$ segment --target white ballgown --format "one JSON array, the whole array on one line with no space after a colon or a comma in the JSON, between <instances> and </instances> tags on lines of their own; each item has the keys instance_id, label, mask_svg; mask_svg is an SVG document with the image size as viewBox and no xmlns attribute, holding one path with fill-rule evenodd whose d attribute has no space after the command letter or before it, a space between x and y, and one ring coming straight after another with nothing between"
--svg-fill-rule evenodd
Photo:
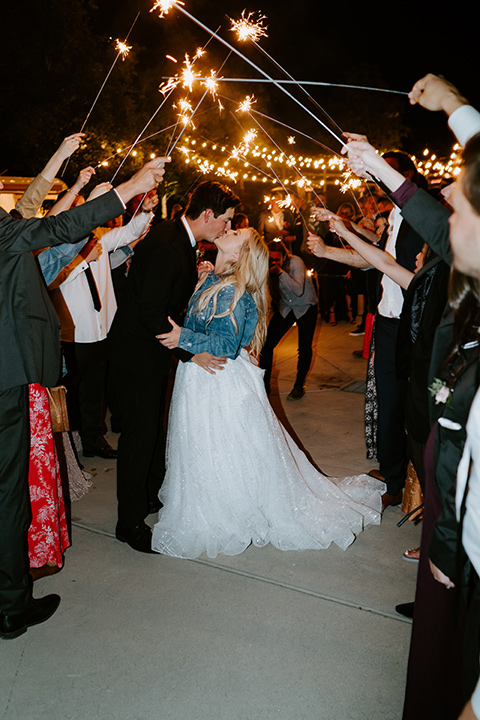
<instances>
[{"instance_id":1,"label":"white ballgown","mask_svg":"<svg viewBox=\"0 0 480 720\"><path fill-rule=\"evenodd\" d=\"M156 552L192 560L204 553L213 559L220 553L234 555L242 553L251 543L259 547L270 543L281 550L325 549L333 542L345 550L367 525L381 523L381 500L384 484L366 474L340 479L323 476L310 462L281 425L271 407L263 385L263 371L251 362L246 350L234 360L229 359L225 368L212 375L193 363L179 363L169 414L167 446L167 472L159 497L164 505L154 528L152 546Z\"/></svg>"}]
</instances>

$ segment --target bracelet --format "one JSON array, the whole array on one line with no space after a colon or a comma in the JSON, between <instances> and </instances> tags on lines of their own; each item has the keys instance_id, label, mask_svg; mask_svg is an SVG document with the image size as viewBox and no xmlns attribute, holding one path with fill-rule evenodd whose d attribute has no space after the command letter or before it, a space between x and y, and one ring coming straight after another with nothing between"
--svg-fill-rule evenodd
<instances>
[{"instance_id":1,"label":"bracelet","mask_svg":"<svg viewBox=\"0 0 480 720\"><path fill-rule=\"evenodd\" d=\"M75 196L73 197L78 197L78 194L74 192L71 188L68 188L66 192L68 192Z\"/></svg>"}]
</instances>

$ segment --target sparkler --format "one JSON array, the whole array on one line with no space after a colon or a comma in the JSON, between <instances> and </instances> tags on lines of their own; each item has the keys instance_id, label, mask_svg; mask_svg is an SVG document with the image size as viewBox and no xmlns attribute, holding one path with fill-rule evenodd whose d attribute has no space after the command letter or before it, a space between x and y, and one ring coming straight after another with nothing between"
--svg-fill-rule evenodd
<instances>
[{"instance_id":1,"label":"sparkler","mask_svg":"<svg viewBox=\"0 0 480 720\"><path fill-rule=\"evenodd\" d=\"M182 73L182 85L184 88L187 87L191 93L192 89L193 83L197 75L194 71L189 56L185 53L185 67Z\"/></svg>"},{"instance_id":2,"label":"sparkler","mask_svg":"<svg viewBox=\"0 0 480 720\"><path fill-rule=\"evenodd\" d=\"M163 18L173 6L184 5L184 3L180 0L176 0L176 3L172 0L156 0L153 7L151 8L150 13L158 9L160 10L159 18Z\"/></svg>"},{"instance_id":3,"label":"sparkler","mask_svg":"<svg viewBox=\"0 0 480 720\"><path fill-rule=\"evenodd\" d=\"M342 147L345 146L344 141L336 134L321 120L275 79L271 77L262 69L237 49L230 43L215 33L207 26L196 18L182 7L183 3L176 2L173 0L156 0L152 10L161 9L160 17L162 18L171 7L175 6L177 10L183 14L208 33L213 36L226 47L246 62L273 84L297 104L325 129L340 143ZM168 5L166 10L164 5Z\"/></svg>"},{"instance_id":4,"label":"sparkler","mask_svg":"<svg viewBox=\"0 0 480 720\"><path fill-rule=\"evenodd\" d=\"M343 134L342 129L315 99L265 50L257 42L262 35L266 36L262 23L266 16L262 16L257 22L250 21L251 13L246 19L243 14L240 22L232 21L232 25L231 30L237 32L237 36L240 41L250 40L261 53L279 70L304 93L309 100L332 124L341 135ZM329 128L325 128L327 129L331 132Z\"/></svg>"},{"instance_id":5,"label":"sparkler","mask_svg":"<svg viewBox=\"0 0 480 720\"><path fill-rule=\"evenodd\" d=\"M133 47L126 44L127 43L120 41L118 38L116 41L116 49L120 52L118 53L122 56L122 60L125 60L126 57L129 53L132 48Z\"/></svg>"},{"instance_id":6,"label":"sparkler","mask_svg":"<svg viewBox=\"0 0 480 720\"><path fill-rule=\"evenodd\" d=\"M185 123L184 121L184 126L179 134L176 139L171 146L167 149L166 154L168 157L172 153L185 131L187 126L192 119L201 104L206 96L208 92L206 89L204 93L189 117Z\"/></svg>"},{"instance_id":7,"label":"sparkler","mask_svg":"<svg viewBox=\"0 0 480 720\"><path fill-rule=\"evenodd\" d=\"M275 82L281 85L300 85L330 87L348 89L367 91L378 92L408 96L408 92L398 90L348 84L333 83L324 81L298 80L292 79L276 79ZM246 83L272 83L275 81L262 78L250 78L228 77L219 78L219 82ZM198 78L201 80L205 78Z\"/></svg>"},{"instance_id":8,"label":"sparkler","mask_svg":"<svg viewBox=\"0 0 480 720\"><path fill-rule=\"evenodd\" d=\"M237 32L237 36L240 41L245 41L249 40L256 42L259 38L263 36L267 37L266 29L263 25L263 20L266 20L266 16L259 16L255 22L253 19L254 14L250 13L245 17L245 9L242 13L240 20L236 21L230 18L229 18L232 24L231 30Z\"/></svg>"},{"instance_id":9,"label":"sparkler","mask_svg":"<svg viewBox=\"0 0 480 720\"><path fill-rule=\"evenodd\" d=\"M103 82L81 127L80 132L83 132L87 122L109 78L120 56L124 60L126 56L132 48L126 44L126 42L141 12L138 12L128 32L124 42L117 40L116 43L117 54Z\"/></svg>"},{"instance_id":10,"label":"sparkler","mask_svg":"<svg viewBox=\"0 0 480 720\"><path fill-rule=\"evenodd\" d=\"M139 10L128 32L124 42L117 40L116 43L117 54L95 98L89 110L81 127L80 132L84 132L83 131L93 110L96 105L101 94L120 56L124 60L132 48L126 44L126 42L135 25L140 14ZM69 156L66 161L60 176L63 177L68 165L70 158Z\"/></svg>"},{"instance_id":11,"label":"sparkler","mask_svg":"<svg viewBox=\"0 0 480 720\"><path fill-rule=\"evenodd\" d=\"M170 85L167 83L166 87L162 88L160 85L159 91L164 94L164 98L154 113L148 121L135 140L121 162L115 173L110 181L112 185L115 179L123 165L134 149L145 131L151 123L168 99L178 83L171 83Z\"/></svg>"}]
</instances>

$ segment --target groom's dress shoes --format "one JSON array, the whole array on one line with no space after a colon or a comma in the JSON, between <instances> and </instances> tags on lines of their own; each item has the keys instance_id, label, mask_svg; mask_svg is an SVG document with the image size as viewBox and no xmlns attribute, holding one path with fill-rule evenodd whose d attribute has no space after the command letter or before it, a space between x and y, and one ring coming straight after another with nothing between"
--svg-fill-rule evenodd
<instances>
[{"instance_id":1,"label":"groom's dress shoes","mask_svg":"<svg viewBox=\"0 0 480 720\"><path fill-rule=\"evenodd\" d=\"M93 457L97 456L106 459L116 459L117 455L117 450L111 447L107 441L104 437L99 437L94 443L90 444L85 443L83 447L83 453L84 457Z\"/></svg>"},{"instance_id":2,"label":"groom's dress shoes","mask_svg":"<svg viewBox=\"0 0 480 720\"><path fill-rule=\"evenodd\" d=\"M28 627L39 624L47 620L54 614L58 607L60 602L61 597L53 593L42 598L36 599L31 598L26 610L21 613L10 615L0 614L0 637L4 639L14 639L25 633Z\"/></svg>"},{"instance_id":3,"label":"groom's dress shoes","mask_svg":"<svg viewBox=\"0 0 480 720\"><path fill-rule=\"evenodd\" d=\"M125 528L117 523L116 530L116 538L122 542L125 542L136 551L153 554L152 546L152 532L149 526L142 522L134 528Z\"/></svg>"}]
</instances>

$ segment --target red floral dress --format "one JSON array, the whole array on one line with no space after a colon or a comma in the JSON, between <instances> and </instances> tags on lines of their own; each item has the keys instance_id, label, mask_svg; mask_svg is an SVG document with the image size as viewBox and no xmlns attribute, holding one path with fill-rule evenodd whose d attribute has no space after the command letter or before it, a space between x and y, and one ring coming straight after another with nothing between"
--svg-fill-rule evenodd
<instances>
[{"instance_id":1,"label":"red floral dress","mask_svg":"<svg viewBox=\"0 0 480 720\"><path fill-rule=\"evenodd\" d=\"M29 468L29 486L32 514L32 521L29 529L28 538L30 567L40 568L48 563L59 567L63 565L62 553L70 544L68 533L58 459L53 438L47 392L45 388L36 383L29 385L29 409L31 438Z\"/></svg>"}]
</instances>

